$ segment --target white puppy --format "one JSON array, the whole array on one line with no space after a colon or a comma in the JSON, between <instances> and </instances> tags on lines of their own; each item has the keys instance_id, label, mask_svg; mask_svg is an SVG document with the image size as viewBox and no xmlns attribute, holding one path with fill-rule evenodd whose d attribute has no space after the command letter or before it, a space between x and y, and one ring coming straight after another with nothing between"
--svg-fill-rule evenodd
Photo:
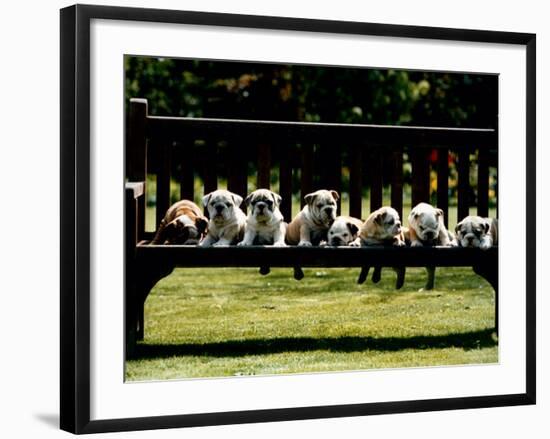
<instances>
[{"instance_id":1,"label":"white puppy","mask_svg":"<svg viewBox=\"0 0 550 439\"><path fill-rule=\"evenodd\" d=\"M337 216L328 231L328 235L327 236L328 240L327 244L330 246L360 246L360 241L358 238L358 233L364 223L357 218L346 216Z\"/></svg>"},{"instance_id":2,"label":"white puppy","mask_svg":"<svg viewBox=\"0 0 550 439\"><path fill-rule=\"evenodd\" d=\"M250 208L250 212L247 216L243 240L238 245L240 246L261 245L286 246L285 241L286 224L282 214L279 209L279 205L282 200L281 196L267 189L258 189L250 194L245 200L245 204Z\"/></svg>"},{"instance_id":3,"label":"white puppy","mask_svg":"<svg viewBox=\"0 0 550 439\"><path fill-rule=\"evenodd\" d=\"M483 250L487 250L493 246L498 244L498 225L496 219L486 218L475 216L468 216L458 223L455 229L456 235L456 243L462 247L468 247L479 248Z\"/></svg>"},{"instance_id":4,"label":"white puppy","mask_svg":"<svg viewBox=\"0 0 550 439\"><path fill-rule=\"evenodd\" d=\"M204 247L215 246L226 246L235 244L241 240L243 236L246 220L246 215L239 207L243 200L239 195L230 192L226 190L217 190L208 194L203 197L203 205L207 208L209 216L208 232L207 235L199 245Z\"/></svg>"}]
</instances>

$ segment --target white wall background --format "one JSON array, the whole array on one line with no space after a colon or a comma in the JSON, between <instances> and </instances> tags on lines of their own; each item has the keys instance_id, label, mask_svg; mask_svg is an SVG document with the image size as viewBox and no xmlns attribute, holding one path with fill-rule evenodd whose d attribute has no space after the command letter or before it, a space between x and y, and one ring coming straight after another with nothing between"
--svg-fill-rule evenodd
<instances>
[{"instance_id":1,"label":"white wall background","mask_svg":"<svg viewBox=\"0 0 550 439\"><path fill-rule=\"evenodd\" d=\"M3 437L61 437L67 434L58 430L59 304L59 194L59 9L72 3L57 0L46 2L32 1L3 3L0 19L0 121L0 229L3 233L0 248L1 259L0 346L0 430ZM251 0L127 1L91 1L87 3L333 19L537 33L538 203L539 242L538 255L538 404L534 406L307 421L102 435L108 437L179 437L183 434L191 438L240 437L357 437L460 438L485 436L499 438L526 436L541 439L549 433L547 414L550 410L549 381L543 371L548 368L550 350L548 342L549 323L543 318L549 310L544 291L549 287L542 275L550 260L548 253L550 238L543 235L543 220L550 217L550 209L546 203L550 179L543 166L550 155L542 146L547 144L550 90L543 80L550 75L550 29L544 3L531 0L519 2L464 0L457 2L394 0L390 2L361 2L351 0L303 2L284 0L265 2Z\"/></svg>"}]
</instances>

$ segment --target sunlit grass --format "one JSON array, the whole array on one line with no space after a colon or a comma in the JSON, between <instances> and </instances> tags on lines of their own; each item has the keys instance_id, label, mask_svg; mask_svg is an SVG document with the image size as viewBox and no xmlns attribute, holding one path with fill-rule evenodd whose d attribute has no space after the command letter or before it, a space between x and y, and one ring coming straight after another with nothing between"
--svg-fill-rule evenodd
<instances>
[{"instance_id":1,"label":"sunlit grass","mask_svg":"<svg viewBox=\"0 0 550 439\"><path fill-rule=\"evenodd\" d=\"M202 377L278 374L462 364L492 363L498 361L498 348L494 333L494 292L486 282L466 268L437 269L436 288L430 292L421 290L426 279L424 269L408 269L405 286L399 291L394 290L395 275L391 269L384 269L381 283L356 285L358 269L305 269L306 278L299 282L294 280L290 269L275 269L267 276L260 276L256 269L177 269L154 288L146 302L145 319L145 340L138 345L137 358L127 362L126 377L130 380L148 380Z\"/></svg>"}]
</instances>

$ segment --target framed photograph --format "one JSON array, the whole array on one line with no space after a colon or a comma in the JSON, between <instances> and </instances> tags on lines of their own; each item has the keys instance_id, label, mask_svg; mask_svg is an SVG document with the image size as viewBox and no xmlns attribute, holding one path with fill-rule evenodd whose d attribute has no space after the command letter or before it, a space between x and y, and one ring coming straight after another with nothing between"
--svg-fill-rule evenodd
<instances>
[{"instance_id":1,"label":"framed photograph","mask_svg":"<svg viewBox=\"0 0 550 439\"><path fill-rule=\"evenodd\" d=\"M61 428L73 434L535 404L535 34L197 12L75 5L61 11Z\"/></svg>"}]
</instances>

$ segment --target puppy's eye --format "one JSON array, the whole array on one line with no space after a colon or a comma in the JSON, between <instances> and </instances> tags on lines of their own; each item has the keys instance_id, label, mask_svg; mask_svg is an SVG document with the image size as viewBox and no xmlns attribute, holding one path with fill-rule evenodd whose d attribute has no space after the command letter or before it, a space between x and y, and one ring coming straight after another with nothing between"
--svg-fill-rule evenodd
<instances>
[{"instance_id":1,"label":"puppy's eye","mask_svg":"<svg viewBox=\"0 0 550 439\"><path fill-rule=\"evenodd\" d=\"M386 222L390 225L393 225L394 223L394 218L390 218L388 222Z\"/></svg>"},{"instance_id":2,"label":"puppy's eye","mask_svg":"<svg viewBox=\"0 0 550 439\"><path fill-rule=\"evenodd\" d=\"M343 235L344 237L348 237L348 233L344 233Z\"/></svg>"},{"instance_id":3,"label":"puppy's eye","mask_svg":"<svg viewBox=\"0 0 550 439\"><path fill-rule=\"evenodd\" d=\"M323 207L323 204L317 204L317 208L320 209Z\"/></svg>"},{"instance_id":4,"label":"puppy's eye","mask_svg":"<svg viewBox=\"0 0 550 439\"><path fill-rule=\"evenodd\" d=\"M270 200L266 200L265 202L268 206L272 206L273 202Z\"/></svg>"},{"instance_id":5,"label":"puppy's eye","mask_svg":"<svg viewBox=\"0 0 550 439\"><path fill-rule=\"evenodd\" d=\"M332 231L331 230L330 235L334 235L334 231Z\"/></svg>"},{"instance_id":6,"label":"puppy's eye","mask_svg":"<svg viewBox=\"0 0 550 439\"><path fill-rule=\"evenodd\" d=\"M230 208L232 206L231 203L226 203L226 207Z\"/></svg>"}]
</instances>

